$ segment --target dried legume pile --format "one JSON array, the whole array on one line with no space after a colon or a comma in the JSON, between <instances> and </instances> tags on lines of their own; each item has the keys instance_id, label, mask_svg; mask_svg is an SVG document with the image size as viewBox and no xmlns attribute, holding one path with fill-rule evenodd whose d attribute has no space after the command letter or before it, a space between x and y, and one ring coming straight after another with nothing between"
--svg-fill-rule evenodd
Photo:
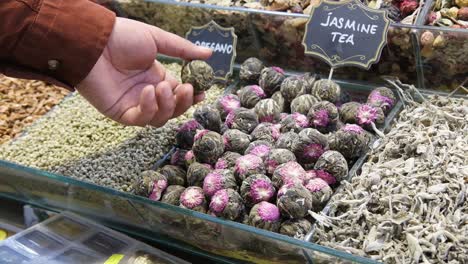
<instances>
[{"instance_id":1,"label":"dried legume pile","mask_svg":"<svg viewBox=\"0 0 468 264\"><path fill-rule=\"evenodd\" d=\"M104 186L124 191L129 191L130 182L144 169L148 169L154 161L158 160L170 149L175 133L174 127L194 112L193 108L182 116L169 122L164 127L156 128L125 127L105 117L96 110L83 98L78 94L74 94L58 106L55 110L26 130L26 134L15 141L0 147L0 159L2 159L88 181ZM210 103L222 93L222 87L217 86L207 91L205 103ZM175 76L180 76L180 64L169 64L165 67Z\"/></svg>"},{"instance_id":2,"label":"dried legume pile","mask_svg":"<svg viewBox=\"0 0 468 264\"><path fill-rule=\"evenodd\" d=\"M4 143L18 135L24 128L49 111L54 106L60 102L69 92L62 88L39 81L18 79L0 75L0 144Z\"/></svg>"},{"instance_id":3,"label":"dried legume pile","mask_svg":"<svg viewBox=\"0 0 468 264\"><path fill-rule=\"evenodd\" d=\"M394 127L373 152L369 160L363 167L361 175L354 177L350 183L344 183L345 187L332 198L328 216L321 214L313 214L318 221L314 238L319 244L389 263L468 263L468 202L466 198L468 179L468 157L466 153L468 146L468 101L464 99L450 99L430 96L430 100L420 104L414 104L403 111Z\"/></svg>"}]
</instances>

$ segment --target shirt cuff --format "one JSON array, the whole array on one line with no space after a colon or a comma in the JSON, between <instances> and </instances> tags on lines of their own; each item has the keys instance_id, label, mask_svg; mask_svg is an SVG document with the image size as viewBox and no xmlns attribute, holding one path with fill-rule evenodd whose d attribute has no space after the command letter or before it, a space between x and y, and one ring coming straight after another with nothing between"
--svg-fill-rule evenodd
<instances>
[{"instance_id":1,"label":"shirt cuff","mask_svg":"<svg viewBox=\"0 0 468 264\"><path fill-rule=\"evenodd\" d=\"M16 61L20 64L35 71L39 74L47 75L69 86L74 87L86 77L93 67L104 50L115 23L115 14L99 5L87 0L43 0L37 16L33 24L31 24L27 31L19 42L13 53Z\"/></svg>"}]
</instances>

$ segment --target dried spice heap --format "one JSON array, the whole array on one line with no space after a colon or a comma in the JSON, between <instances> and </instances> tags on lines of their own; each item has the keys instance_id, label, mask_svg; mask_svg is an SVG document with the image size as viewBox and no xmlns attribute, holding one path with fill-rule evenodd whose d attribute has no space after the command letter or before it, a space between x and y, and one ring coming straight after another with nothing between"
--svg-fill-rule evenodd
<instances>
[{"instance_id":1,"label":"dried spice heap","mask_svg":"<svg viewBox=\"0 0 468 264\"><path fill-rule=\"evenodd\" d=\"M435 96L420 104L414 103L402 112L394 127L373 151L369 161L363 166L362 174L354 177L350 183L345 183L344 188L331 199L329 215L313 214L318 223L314 238L320 244L388 263L456 263L467 259L468 205L466 197L468 173L466 166L468 159L466 152L468 148L468 102L464 99L449 99Z\"/></svg>"},{"instance_id":2,"label":"dried spice heap","mask_svg":"<svg viewBox=\"0 0 468 264\"><path fill-rule=\"evenodd\" d=\"M12 78L0 75L0 144L4 143L14 138L26 127L50 110L54 106L57 104L70 92L62 88L39 81L35 81Z\"/></svg>"}]
</instances>

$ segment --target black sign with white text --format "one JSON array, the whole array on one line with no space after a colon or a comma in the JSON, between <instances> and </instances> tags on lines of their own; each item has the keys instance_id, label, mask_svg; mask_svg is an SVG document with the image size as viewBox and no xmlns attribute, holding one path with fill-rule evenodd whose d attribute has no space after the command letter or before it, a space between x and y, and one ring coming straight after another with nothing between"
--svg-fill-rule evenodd
<instances>
[{"instance_id":1,"label":"black sign with white text","mask_svg":"<svg viewBox=\"0 0 468 264\"><path fill-rule=\"evenodd\" d=\"M213 68L216 79L226 80L231 75L233 70L233 66L236 55L237 36L235 34L234 28L226 28L222 27L215 22L212 21L205 25L200 27L192 27L190 31L186 34L186 38L198 46L202 46L210 48L213 50L213 54L206 62Z\"/></svg>"},{"instance_id":2,"label":"black sign with white text","mask_svg":"<svg viewBox=\"0 0 468 264\"><path fill-rule=\"evenodd\" d=\"M313 8L308 22L306 26L306 30L303 41L305 49L305 53L322 58L333 68L344 66L355 66L368 69L372 63L377 62L380 58L381 52L387 41L387 33L390 21L385 11L370 9L357 0L342 1L338 2L334 1L322 0L319 5Z\"/></svg>"}]
</instances>

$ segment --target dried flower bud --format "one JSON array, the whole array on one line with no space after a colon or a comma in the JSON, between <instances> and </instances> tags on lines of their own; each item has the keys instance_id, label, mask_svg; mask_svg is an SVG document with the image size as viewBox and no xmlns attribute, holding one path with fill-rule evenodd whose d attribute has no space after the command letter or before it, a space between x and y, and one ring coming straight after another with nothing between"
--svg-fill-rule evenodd
<instances>
[{"instance_id":1,"label":"dried flower bud","mask_svg":"<svg viewBox=\"0 0 468 264\"><path fill-rule=\"evenodd\" d=\"M396 99L395 95L394 95L393 91L388 88L384 87L379 87L375 89L369 94L367 101L367 104L373 107L377 107L383 109L384 113L388 113L393 107L395 105Z\"/></svg>"},{"instance_id":2,"label":"dried flower bud","mask_svg":"<svg viewBox=\"0 0 468 264\"><path fill-rule=\"evenodd\" d=\"M196 139L192 149L197 161L202 163L215 164L218 159L224 152L224 143L223 139L221 135L215 132L210 131Z\"/></svg>"},{"instance_id":3,"label":"dried flower bud","mask_svg":"<svg viewBox=\"0 0 468 264\"><path fill-rule=\"evenodd\" d=\"M291 110L291 113L299 113L305 115L307 115L309 110L314 104L318 102L317 98L311 95L307 94L306 95L302 95L297 97L292 101L290 106Z\"/></svg>"},{"instance_id":4,"label":"dried flower bud","mask_svg":"<svg viewBox=\"0 0 468 264\"><path fill-rule=\"evenodd\" d=\"M180 185L185 186L186 182L186 172L182 168L172 165L166 165L160 169L159 172L165 176L169 185Z\"/></svg>"},{"instance_id":5,"label":"dried flower bud","mask_svg":"<svg viewBox=\"0 0 468 264\"><path fill-rule=\"evenodd\" d=\"M272 180L275 187L279 188L284 185L292 183L295 184L303 184L304 182L306 172L301 165L294 161L291 161L286 163L279 165L275 170L273 174Z\"/></svg>"},{"instance_id":6,"label":"dried flower bud","mask_svg":"<svg viewBox=\"0 0 468 264\"><path fill-rule=\"evenodd\" d=\"M267 201L271 200L275 193L275 189L272 184L271 180L265 175L261 174L255 174L246 178L242 183L240 190L241 195L244 200L246 205L250 207L262 201Z\"/></svg>"},{"instance_id":7,"label":"dried flower bud","mask_svg":"<svg viewBox=\"0 0 468 264\"><path fill-rule=\"evenodd\" d=\"M277 103L272 99L263 99L256 104L254 110L257 115L260 122L266 122L275 123L279 121L281 110Z\"/></svg>"},{"instance_id":8,"label":"dried flower bud","mask_svg":"<svg viewBox=\"0 0 468 264\"><path fill-rule=\"evenodd\" d=\"M195 94L198 94L209 89L212 86L214 77L214 72L211 66L205 62L199 60L195 60L185 64L182 68L181 73L181 79L183 83L189 83L193 86Z\"/></svg>"},{"instance_id":9,"label":"dried flower bud","mask_svg":"<svg viewBox=\"0 0 468 264\"><path fill-rule=\"evenodd\" d=\"M253 108L258 102L266 97L265 93L261 87L257 85L249 85L244 87L238 91L238 95L240 100L241 106L247 108Z\"/></svg>"},{"instance_id":10,"label":"dried flower bud","mask_svg":"<svg viewBox=\"0 0 468 264\"><path fill-rule=\"evenodd\" d=\"M440 13L438 12L430 11L427 16L427 20L426 23L430 25L434 25L435 22L439 19L440 19Z\"/></svg>"},{"instance_id":11,"label":"dried flower bud","mask_svg":"<svg viewBox=\"0 0 468 264\"><path fill-rule=\"evenodd\" d=\"M312 196L312 203L314 208L312 209L315 211L319 211L328 201L331 197L333 193L333 191L326 181L320 178L315 178L310 180L305 184L305 188L309 190Z\"/></svg>"},{"instance_id":12,"label":"dried flower bud","mask_svg":"<svg viewBox=\"0 0 468 264\"><path fill-rule=\"evenodd\" d=\"M435 39L434 34L430 31L426 31L422 33L420 40L422 46L425 46L432 47L432 45ZM372 105L369 101L369 97L368 99L368 103Z\"/></svg>"},{"instance_id":13,"label":"dried flower bud","mask_svg":"<svg viewBox=\"0 0 468 264\"><path fill-rule=\"evenodd\" d=\"M420 3L414 0L403 0L400 4L400 11L403 17L405 17L411 14L418 8L419 4Z\"/></svg>"},{"instance_id":14,"label":"dried flower bud","mask_svg":"<svg viewBox=\"0 0 468 264\"><path fill-rule=\"evenodd\" d=\"M256 141L253 141L249 146L245 152L245 155L250 154L257 156L263 159L265 159L268 155L270 152L272 148L272 144L268 141L260 140Z\"/></svg>"},{"instance_id":15,"label":"dried flower bud","mask_svg":"<svg viewBox=\"0 0 468 264\"><path fill-rule=\"evenodd\" d=\"M331 174L336 180L338 183L342 180L347 176L348 172L348 165L346 160L341 153L337 151L329 150L322 154L315 164L314 169L317 170L322 170L327 172Z\"/></svg>"},{"instance_id":16,"label":"dried flower bud","mask_svg":"<svg viewBox=\"0 0 468 264\"><path fill-rule=\"evenodd\" d=\"M233 116L231 128L233 129L237 129L245 133L250 134L253 130L257 126L259 122L257 114L252 110L243 108L240 108L235 111Z\"/></svg>"},{"instance_id":17,"label":"dried flower bud","mask_svg":"<svg viewBox=\"0 0 468 264\"><path fill-rule=\"evenodd\" d=\"M256 174L264 174L265 172L263 161L261 158L251 154L247 154L237 159L234 172L237 180L240 184L246 178L251 175Z\"/></svg>"},{"instance_id":18,"label":"dried flower bud","mask_svg":"<svg viewBox=\"0 0 468 264\"><path fill-rule=\"evenodd\" d=\"M215 165L215 169L229 169L234 168L236 162L238 158L242 156L241 154L234 152L233 152L227 151L229 152L225 152L221 158L219 159Z\"/></svg>"},{"instance_id":19,"label":"dried flower bud","mask_svg":"<svg viewBox=\"0 0 468 264\"><path fill-rule=\"evenodd\" d=\"M150 171L143 171L139 177L138 177L133 186L134 192L137 196L138 195L145 197L149 197L150 195L153 191L155 187L157 188L159 187L155 186L158 181L165 181L167 186L167 181L166 177L158 172L149 170ZM164 189L160 192L164 191Z\"/></svg>"},{"instance_id":20,"label":"dried flower bud","mask_svg":"<svg viewBox=\"0 0 468 264\"><path fill-rule=\"evenodd\" d=\"M280 126L275 124L269 123L265 122L267 123L261 123L252 131L251 135L253 140L262 140L267 141L272 143L276 142L276 141L280 135L279 127Z\"/></svg>"},{"instance_id":21,"label":"dried flower bud","mask_svg":"<svg viewBox=\"0 0 468 264\"><path fill-rule=\"evenodd\" d=\"M202 188L198 187L187 187L182 193L180 197L180 207L189 209L200 212L205 213L207 212L207 202L204 195Z\"/></svg>"},{"instance_id":22,"label":"dried flower bud","mask_svg":"<svg viewBox=\"0 0 468 264\"><path fill-rule=\"evenodd\" d=\"M204 128L195 120L189 120L179 127L179 128L176 134L176 142L177 146L184 149L188 149L192 148L194 142L194 138L197 132L197 130L201 130Z\"/></svg>"},{"instance_id":23,"label":"dried flower bud","mask_svg":"<svg viewBox=\"0 0 468 264\"><path fill-rule=\"evenodd\" d=\"M276 91L271 97L271 99L272 99L276 102L279 107L281 111L286 111L290 108L289 107L285 100L280 91ZM288 106L288 109L285 108Z\"/></svg>"},{"instance_id":24,"label":"dried flower bud","mask_svg":"<svg viewBox=\"0 0 468 264\"><path fill-rule=\"evenodd\" d=\"M297 112L292 114L281 120L280 124L281 126L281 132L284 133L292 131L297 133L301 131L303 129L308 127L309 126L309 122L306 116Z\"/></svg>"},{"instance_id":25,"label":"dried flower bud","mask_svg":"<svg viewBox=\"0 0 468 264\"><path fill-rule=\"evenodd\" d=\"M277 232L281 224L280 219L281 221L280 213L278 207L273 204L264 201L255 205L251 210L249 216L249 224L255 227L275 232Z\"/></svg>"},{"instance_id":26,"label":"dried flower bud","mask_svg":"<svg viewBox=\"0 0 468 264\"><path fill-rule=\"evenodd\" d=\"M245 150L246 150L250 143L250 136L247 134L237 129L229 129L223 134L223 138L226 151L230 151L235 152L242 154L243 154Z\"/></svg>"},{"instance_id":27,"label":"dried flower bud","mask_svg":"<svg viewBox=\"0 0 468 264\"><path fill-rule=\"evenodd\" d=\"M238 96L237 96L233 94L229 94L221 97L217 100L216 107L221 115L222 118L226 118L229 113L240 108L241 106Z\"/></svg>"},{"instance_id":28,"label":"dried flower bud","mask_svg":"<svg viewBox=\"0 0 468 264\"><path fill-rule=\"evenodd\" d=\"M306 219L302 218L300 219L289 219L283 222L280 227L279 232L281 234L296 238L302 240L312 229L312 224Z\"/></svg>"},{"instance_id":29,"label":"dried flower bud","mask_svg":"<svg viewBox=\"0 0 468 264\"><path fill-rule=\"evenodd\" d=\"M292 76L285 78L281 85L280 90L284 98L287 102L290 102L295 98L305 93L305 82L303 78L296 76Z\"/></svg>"},{"instance_id":30,"label":"dried flower bud","mask_svg":"<svg viewBox=\"0 0 468 264\"><path fill-rule=\"evenodd\" d=\"M293 142L299 138L299 136L297 133L290 131L292 132L287 132L283 134L282 133L276 142L276 143L275 147L279 149L286 149L291 150L292 148Z\"/></svg>"},{"instance_id":31,"label":"dried flower bud","mask_svg":"<svg viewBox=\"0 0 468 264\"><path fill-rule=\"evenodd\" d=\"M189 166L187 172L187 181L189 186L195 186L202 187L205 178L212 170L207 164L203 164L196 162L195 162Z\"/></svg>"},{"instance_id":32,"label":"dried flower bud","mask_svg":"<svg viewBox=\"0 0 468 264\"><path fill-rule=\"evenodd\" d=\"M244 210L244 205L243 201L241 197L235 190L231 189L223 189L218 191L212 196L211 201L209 207L209 212L214 215L220 217L233 221L240 218Z\"/></svg>"},{"instance_id":33,"label":"dried flower bud","mask_svg":"<svg viewBox=\"0 0 468 264\"><path fill-rule=\"evenodd\" d=\"M317 129L307 128L300 132L298 140L293 143L292 150L298 160L302 164L311 164L315 163L320 156L329 148L328 143L327 137L319 132Z\"/></svg>"},{"instance_id":34,"label":"dried flower bud","mask_svg":"<svg viewBox=\"0 0 468 264\"><path fill-rule=\"evenodd\" d=\"M287 216L291 218L302 218L308 215L308 211L312 210L313 206L312 201L312 196L306 188L301 185L295 185L295 186L287 190L282 196L277 199L277 205L282 215Z\"/></svg>"},{"instance_id":35,"label":"dried flower bud","mask_svg":"<svg viewBox=\"0 0 468 264\"><path fill-rule=\"evenodd\" d=\"M270 96L274 93L280 89L281 84L283 81L285 77L284 72L281 68L277 67L267 67L269 68L264 68L261 72L259 82L259 84L263 89L266 93L266 94Z\"/></svg>"},{"instance_id":36,"label":"dried flower bud","mask_svg":"<svg viewBox=\"0 0 468 264\"><path fill-rule=\"evenodd\" d=\"M385 116L383 110L380 108L374 107L367 104L363 104L358 108L356 117L357 123L367 129L371 129L371 125L373 122L376 126L380 126L383 125L385 120Z\"/></svg>"},{"instance_id":37,"label":"dried flower bud","mask_svg":"<svg viewBox=\"0 0 468 264\"><path fill-rule=\"evenodd\" d=\"M315 82L311 94L320 99L335 103L339 101L341 96L341 89L339 85L335 82L327 79L323 79Z\"/></svg>"},{"instance_id":38,"label":"dried flower bud","mask_svg":"<svg viewBox=\"0 0 468 264\"><path fill-rule=\"evenodd\" d=\"M265 160L266 170L269 175L272 175L276 169L276 168L282 164L292 161L296 161L296 158L294 154L290 151L286 149L273 149L266 158Z\"/></svg>"},{"instance_id":39,"label":"dried flower bud","mask_svg":"<svg viewBox=\"0 0 468 264\"><path fill-rule=\"evenodd\" d=\"M462 7L458 10L457 17L459 20L468 21L468 3L466 7Z\"/></svg>"},{"instance_id":40,"label":"dried flower bud","mask_svg":"<svg viewBox=\"0 0 468 264\"><path fill-rule=\"evenodd\" d=\"M265 68L265 67L262 61L256 58L252 57L247 59L241 64L239 75L240 80L246 83L253 84L258 83L261 71Z\"/></svg>"},{"instance_id":41,"label":"dried flower bud","mask_svg":"<svg viewBox=\"0 0 468 264\"><path fill-rule=\"evenodd\" d=\"M327 101L322 101L317 103L312 106L308 113L308 117L311 127L315 128L319 131L323 133L327 133L335 130L338 119L338 110L335 105Z\"/></svg>"},{"instance_id":42,"label":"dried flower bud","mask_svg":"<svg viewBox=\"0 0 468 264\"><path fill-rule=\"evenodd\" d=\"M178 166L186 169L191 161L186 159L187 157L185 156L189 155L188 152L191 152L193 155L193 152L187 150L181 149L176 149L174 153L172 155L170 159L170 164L173 165Z\"/></svg>"},{"instance_id":43,"label":"dried flower bud","mask_svg":"<svg viewBox=\"0 0 468 264\"><path fill-rule=\"evenodd\" d=\"M203 190L206 196L210 197L215 194L218 190L225 189L237 189L236 180L232 171L228 169L224 169L222 170L215 170L209 173L205 178L203 184Z\"/></svg>"},{"instance_id":44,"label":"dried flower bud","mask_svg":"<svg viewBox=\"0 0 468 264\"><path fill-rule=\"evenodd\" d=\"M161 199L161 202L178 206L180 203L180 198L181 194L185 191L185 187L178 185L170 185L172 186L168 186L163 195Z\"/></svg>"},{"instance_id":45,"label":"dried flower bud","mask_svg":"<svg viewBox=\"0 0 468 264\"><path fill-rule=\"evenodd\" d=\"M221 116L218 110L214 107L210 105L204 105L200 107L199 107L195 110L193 115L195 119L200 125L206 129L220 133L219 132L221 131L221 127L222 123Z\"/></svg>"}]
</instances>

